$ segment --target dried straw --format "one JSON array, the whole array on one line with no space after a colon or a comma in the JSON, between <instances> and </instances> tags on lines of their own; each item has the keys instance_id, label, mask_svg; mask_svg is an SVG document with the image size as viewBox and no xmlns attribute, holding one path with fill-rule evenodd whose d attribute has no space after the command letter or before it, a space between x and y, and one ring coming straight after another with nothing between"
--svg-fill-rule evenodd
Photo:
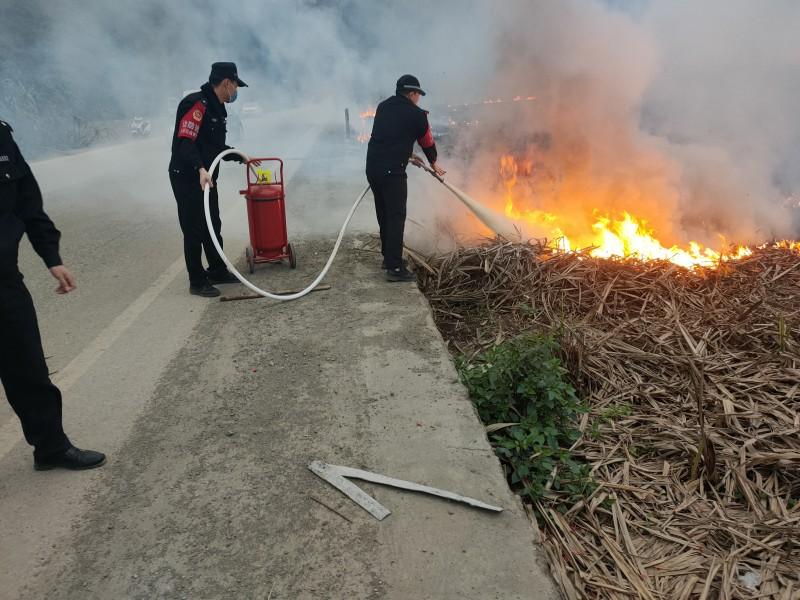
<instances>
[{"instance_id":1,"label":"dried straw","mask_svg":"<svg viewBox=\"0 0 800 600\"><path fill-rule=\"evenodd\" d=\"M431 302L436 322L454 352L471 354L525 330L556 330L563 341L563 359L581 396L589 402L590 414L580 423L583 436L573 451L590 463L599 486L591 497L572 506L554 489L537 507L542 536L553 571L567 598L800 598L800 254L789 249L757 249L752 256L711 269L687 270L666 262L594 259L585 255L556 253L542 245L496 242L428 260L419 271L421 287Z\"/></svg>"}]
</instances>

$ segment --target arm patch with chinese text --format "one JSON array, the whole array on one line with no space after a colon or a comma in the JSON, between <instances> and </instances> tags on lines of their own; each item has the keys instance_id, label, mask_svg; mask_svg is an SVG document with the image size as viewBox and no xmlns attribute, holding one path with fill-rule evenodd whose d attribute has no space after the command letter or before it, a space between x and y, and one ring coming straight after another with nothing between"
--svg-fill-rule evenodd
<instances>
[{"instance_id":1,"label":"arm patch with chinese text","mask_svg":"<svg viewBox=\"0 0 800 600\"><path fill-rule=\"evenodd\" d=\"M205 104L198 100L183 116L179 123L177 137L184 138L194 141L198 138L199 131L206 109Z\"/></svg>"}]
</instances>

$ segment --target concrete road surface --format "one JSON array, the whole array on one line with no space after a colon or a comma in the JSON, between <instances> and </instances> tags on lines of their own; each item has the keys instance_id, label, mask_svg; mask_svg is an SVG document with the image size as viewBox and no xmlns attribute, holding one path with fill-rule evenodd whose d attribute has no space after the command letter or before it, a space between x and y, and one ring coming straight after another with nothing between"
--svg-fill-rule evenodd
<instances>
[{"instance_id":1,"label":"concrete road surface","mask_svg":"<svg viewBox=\"0 0 800 600\"><path fill-rule=\"evenodd\" d=\"M235 598L298 598L497 599L557 597L527 518L510 491L415 285L384 283L366 233L374 230L371 195L357 214L352 232L327 280L332 289L286 305L263 300L226 303L189 296L175 206L167 178L168 139L156 138L33 164L48 211L63 233L62 256L78 277L78 291L65 297L54 295L54 282L25 241L20 263L36 303L50 368L64 395L65 428L75 444L108 452L109 462L103 469L80 473L32 471L32 455L4 398L0 403L0 599ZM274 289L294 288L310 280L326 260L337 227L363 185L364 146L343 141L339 127L298 110L247 122L242 150L286 157L290 232L298 247L298 271L279 265L260 266L253 281ZM312 459L353 466L462 493L506 508L499 516L446 501L368 484L361 486L394 513L380 523L306 469ZM220 179L225 245L239 262L248 236L241 196L241 167L226 164ZM411 196L410 213L427 201ZM239 285L222 287L228 295L245 291Z\"/></svg>"}]
</instances>

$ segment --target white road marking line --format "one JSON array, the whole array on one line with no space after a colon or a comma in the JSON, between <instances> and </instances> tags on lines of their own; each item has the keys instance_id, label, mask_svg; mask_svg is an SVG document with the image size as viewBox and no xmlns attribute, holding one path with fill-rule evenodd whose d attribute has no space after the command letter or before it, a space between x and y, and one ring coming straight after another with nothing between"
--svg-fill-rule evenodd
<instances>
[{"instance_id":1,"label":"white road marking line","mask_svg":"<svg viewBox=\"0 0 800 600\"><path fill-rule=\"evenodd\" d=\"M52 378L53 383L58 386L63 394L73 386L93 365L102 354L123 334L185 267L184 258L181 254L152 284L105 328L76 356ZM19 421L16 416L12 416L5 425L0 426L0 462L19 443L24 439ZM294 164L287 164L284 175L287 185L303 161L298 158ZM232 209L229 207L223 214ZM309 138L317 137L310 134Z\"/></svg>"},{"instance_id":2,"label":"white road marking line","mask_svg":"<svg viewBox=\"0 0 800 600\"><path fill-rule=\"evenodd\" d=\"M186 266L182 255L168 267L153 283L107 326L76 356L52 378L54 384L58 386L64 394L92 367L99 357L115 343ZM12 417L0 430L0 461L13 449L13 447L23 439L20 423L16 417Z\"/></svg>"}]
</instances>

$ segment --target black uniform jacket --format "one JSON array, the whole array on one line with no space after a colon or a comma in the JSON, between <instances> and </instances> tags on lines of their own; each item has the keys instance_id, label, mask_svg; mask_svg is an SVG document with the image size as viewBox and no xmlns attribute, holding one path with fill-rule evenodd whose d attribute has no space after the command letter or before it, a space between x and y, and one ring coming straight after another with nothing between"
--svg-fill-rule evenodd
<instances>
[{"instance_id":1,"label":"black uniform jacket","mask_svg":"<svg viewBox=\"0 0 800 600\"><path fill-rule=\"evenodd\" d=\"M26 233L36 252L42 257L48 268L62 264L59 252L60 233L44 211L41 193L35 178L13 138L11 126L0 120L0 280L21 278L18 268L18 250L22 235Z\"/></svg>"},{"instance_id":2,"label":"black uniform jacket","mask_svg":"<svg viewBox=\"0 0 800 600\"><path fill-rule=\"evenodd\" d=\"M414 141L419 142L429 162L434 163L437 158L437 151L427 118L427 111L420 108L404 95L398 94L383 101L377 107L367 153L366 170L368 177L378 177L386 175L405 175L405 170L413 149Z\"/></svg>"},{"instance_id":3,"label":"black uniform jacket","mask_svg":"<svg viewBox=\"0 0 800 600\"><path fill-rule=\"evenodd\" d=\"M227 111L216 95L210 82L202 86L200 91L189 94L179 103L172 142L172 152L169 167L170 172L182 174L193 175L202 167L208 169L216 156L222 151L230 148L226 143L226 133ZM224 160L242 161L238 155L229 155Z\"/></svg>"}]
</instances>

